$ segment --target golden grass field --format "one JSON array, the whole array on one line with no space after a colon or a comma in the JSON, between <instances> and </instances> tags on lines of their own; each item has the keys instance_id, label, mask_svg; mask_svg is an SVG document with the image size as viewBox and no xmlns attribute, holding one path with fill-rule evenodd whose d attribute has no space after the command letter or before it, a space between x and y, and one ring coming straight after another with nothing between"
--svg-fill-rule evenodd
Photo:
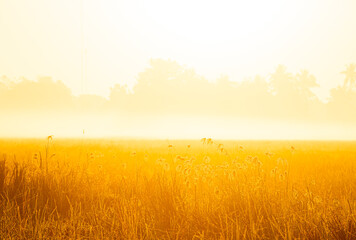
<instances>
[{"instance_id":1,"label":"golden grass field","mask_svg":"<svg viewBox=\"0 0 356 240\"><path fill-rule=\"evenodd\" d=\"M46 139L0 139L0 239L297 239L356 239L356 142L278 141L225 141L205 139L201 140L171 141L158 140L60 139L50 137Z\"/></svg>"}]
</instances>

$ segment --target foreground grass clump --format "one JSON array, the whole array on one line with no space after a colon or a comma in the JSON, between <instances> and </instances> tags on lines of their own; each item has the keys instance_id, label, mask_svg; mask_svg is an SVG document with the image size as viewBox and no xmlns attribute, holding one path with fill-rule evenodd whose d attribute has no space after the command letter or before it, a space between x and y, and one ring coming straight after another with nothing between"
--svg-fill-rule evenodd
<instances>
[{"instance_id":1,"label":"foreground grass clump","mask_svg":"<svg viewBox=\"0 0 356 240\"><path fill-rule=\"evenodd\" d=\"M208 139L193 141L77 140L58 140L50 137L46 140L0 140L0 239L189 239L356 239L355 197L356 183L356 142L321 142L215 141Z\"/></svg>"}]
</instances>

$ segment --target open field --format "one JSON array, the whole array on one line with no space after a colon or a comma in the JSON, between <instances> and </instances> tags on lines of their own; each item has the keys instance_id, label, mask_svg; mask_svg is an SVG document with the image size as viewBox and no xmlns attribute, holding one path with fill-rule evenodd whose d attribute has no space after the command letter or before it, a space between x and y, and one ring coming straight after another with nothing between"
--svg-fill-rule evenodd
<instances>
[{"instance_id":1,"label":"open field","mask_svg":"<svg viewBox=\"0 0 356 240\"><path fill-rule=\"evenodd\" d=\"M356 239L356 142L270 141L228 141L204 139L200 141L170 141L87 139L65 140L48 137L48 139L0 139L0 239L195 239Z\"/></svg>"}]
</instances>

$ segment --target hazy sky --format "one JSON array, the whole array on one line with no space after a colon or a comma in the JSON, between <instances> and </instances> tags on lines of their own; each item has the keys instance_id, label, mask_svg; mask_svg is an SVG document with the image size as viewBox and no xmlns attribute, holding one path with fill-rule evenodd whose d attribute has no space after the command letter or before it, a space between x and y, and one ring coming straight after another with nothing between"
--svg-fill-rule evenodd
<instances>
[{"instance_id":1,"label":"hazy sky","mask_svg":"<svg viewBox=\"0 0 356 240\"><path fill-rule=\"evenodd\" d=\"M237 81L259 74L264 76L273 71L278 64L285 64L292 73L304 68L315 75L322 88L320 95L326 97L329 88L334 87L342 82L343 77L340 73L346 65L356 61L356 0L301 0L297 1L275 0L228 1L186 0L173 1L165 0L132 0L128 1L112 0L83 0L83 24L85 56L85 78L84 91L81 90L81 0L0 0L0 75L15 77L23 76L33 79L41 75L48 75L57 80L61 80L76 93L94 93L108 96L110 87L117 83L133 83L138 73L146 67L150 58L172 59L195 70L210 79L214 79L223 74Z\"/></svg>"}]
</instances>

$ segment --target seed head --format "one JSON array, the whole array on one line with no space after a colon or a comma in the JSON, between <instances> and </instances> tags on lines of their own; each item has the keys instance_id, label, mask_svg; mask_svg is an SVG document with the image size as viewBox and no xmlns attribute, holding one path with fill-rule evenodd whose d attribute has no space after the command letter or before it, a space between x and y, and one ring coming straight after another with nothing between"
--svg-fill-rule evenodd
<instances>
[{"instance_id":1,"label":"seed head","mask_svg":"<svg viewBox=\"0 0 356 240\"><path fill-rule=\"evenodd\" d=\"M163 169L166 171L169 171L170 167L170 166L166 161L163 165Z\"/></svg>"}]
</instances>

